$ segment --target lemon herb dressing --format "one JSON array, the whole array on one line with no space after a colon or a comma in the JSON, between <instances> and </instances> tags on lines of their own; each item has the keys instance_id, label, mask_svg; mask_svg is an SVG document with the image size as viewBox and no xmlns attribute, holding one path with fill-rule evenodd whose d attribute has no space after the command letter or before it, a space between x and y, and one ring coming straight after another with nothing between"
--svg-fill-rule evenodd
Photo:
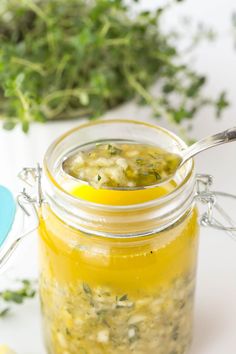
<instances>
[{"instance_id":1,"label":"lemon herb dressing","mask_svg":"<svg viewBox=\"0 0 236 354\"><path fill-rule=\"evenodd\" d=\"M105 187L123 188L130 187L140 187L153 185L167 180L175 171L181 160L180 156L176 154L168 152L160 147L142 144L130 144L112 143L104 144L96 144L95 148L80 151L74 154L67 159L64 164L65 171L70 175L80 180L85 181L98 188Z\"/></svg>"},{"instance_id":2,"label":"lemon herb dressing","mask_svg":"<svg viewBox=\"0 0 236 354\"><path fill-rule=\"evenodd\" d=\"M89 235L69 226L59 218L49 207L44 206L40 226L40 251L42 268L41 275L41 296L46 340L49 353L56 354L130 354L183 354L189 345L191 337L192 310L195 279L195 268L198 240L197 209L190 210L181 220L162 232L139 238L139 240L126 238L108 239L94 235ZM107 144L99 144L90 149L81 150L71 155L64 165L65 171L75 178L72 185L65 184L66 191L74 197L101 204L114 206L140 203L163 197L175 189L176 185L172 180L156 188L156 183L166 179L179 162L179 156L152 145L111 142ZM60 180L63 188L63 179Z\"/></svg>"}]
</instances>

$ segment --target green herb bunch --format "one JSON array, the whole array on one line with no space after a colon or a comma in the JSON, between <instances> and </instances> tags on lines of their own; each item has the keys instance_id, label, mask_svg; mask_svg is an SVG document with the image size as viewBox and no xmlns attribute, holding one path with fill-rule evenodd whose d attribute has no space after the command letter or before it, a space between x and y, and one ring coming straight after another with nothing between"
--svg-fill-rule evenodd
<instances>
[{"instance_id":1,"label":"green herb bunch","mask_svg":"<svg viewBox=\"0 0 236 354\"><path fill-rule=\"evenodd\" d=\"M18 288L16 290L12 290L8 289L0 292L0 318L6 316L10 310L9 305L10 303L21 304L23 303L25 299L34 297L36 293L35 286L34 282L27 280L16 281L17 286L19 282L19 284Z\"/></svg>"},{"instance_id":2,"label":"green herb bunch","mask_svg":"<svg viewBox=\"0 0 236 354\"><path fill-rule=\"evenodd\" d=\"M202 91L207 78L197 73L184 63L172 33L166 33L162 30L161 19L170 6L168 6L149 12L132 13L124 0L69 0L1 0L0 7L0 117L4 122L4 129L13 129L17 123L21 123L23 130L27 132L32 121L44 122L49 120L85 117L94 118L124 102L136 98L140 102L151 106L155 116L166 118L177 123L185 119L191 119L204 105L212 105L219 116L224 107L228 105L224 92L218 99L203 96ZM156 96L150 95L150 86L157 82L161 92Z\"/></svg>"}]
</instances>

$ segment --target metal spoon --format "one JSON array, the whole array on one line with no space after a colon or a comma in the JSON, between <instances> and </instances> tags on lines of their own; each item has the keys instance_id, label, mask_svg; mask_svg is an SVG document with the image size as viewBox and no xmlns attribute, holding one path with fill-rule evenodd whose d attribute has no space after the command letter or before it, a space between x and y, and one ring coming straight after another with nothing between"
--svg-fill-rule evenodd
<instances>
[{"instance_id":1,"label":"metal spoon","mask_svg":"<svg viewBox=\"0 0 236 354\"><path fill-rule=\"evenodd\" d=\"M154 185L158 186L171 180L172 180L178 169L182 167L188 160L192 158L199 153L215 146L231 142L236 141L236 126L220 133L206 137L190 146L179 154L179 164L177 164L175 169L174 169L166 176ZM72 176L67 170L66 165L67 159L63 160L62 167L62 171L68 176L74 180L79 180L79 179ZM140 187L136 187L130 188L128 187L120 188L121 189L140 189ZM88 182L80 180L82 183L88 184ZM107 189L113 189L115 188L109 187ZM145 186L141 188L146 188Z\"/></svg>"},{"instance_id":2,"label":"metal spoon","mask_svg":"<svg viewBox=\"0 0 236 354\"><path fill-rule=\"evenodd\" d=\"M182 152L181 156L181 160L179 166L176 168L178 169L184 165L187 161L199 153L215 146L236 141L236 127L234 127L220 133L218 133L214 135L209 136L195 143Z\"/></svg>"}]
</instances>

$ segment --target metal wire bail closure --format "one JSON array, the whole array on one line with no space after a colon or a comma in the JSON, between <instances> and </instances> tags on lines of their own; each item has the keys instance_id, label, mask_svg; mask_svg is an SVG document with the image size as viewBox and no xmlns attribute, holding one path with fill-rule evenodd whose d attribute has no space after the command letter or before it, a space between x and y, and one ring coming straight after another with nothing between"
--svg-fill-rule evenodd
<instances>
[{"instance_id":1,"label":"metal wire bail closure","mask_svg":"<svg viewBox=\"0 0 236 354\"><path fill-rule=\"evenodd\" d=\"M205 227L208 226L218 230L226 231L236 242L236 228L235 223L229 215L225 212L224 208L220 206L219 202L218 197L227 197L232 198L236 200L236 195L228 194L230 193L211 191L210 188L213 183L213 176L204 174L198 174L196 178L196 200L202 203L207 206L207 211L203 213L203 214L200 218L200 224ZM216 211L229 226L224 225L223 223L216 219L215 214Z\"/></svg>"},{"instance_id":2,"label":"metal wire bail closure","mask_svg":"<svg viewBox=\"0 0 236 354\"><path fill-rule=\"evenodd\" d=\"M24 187L23 190L16 198L19 210L23 211L22 229L21 233L14 240L7 248L6 250L4 246L0 253L0 268L2 268L11 256L21 242L29 235L38 228L39 220L37 211L37 207L41 206L43 200L42 196L41 179L42 169L38 164L36 168L25 168L19 173L18 177L25 183L32 188L36 187L36 191L35 195L30 196ZM29 228L28 222L30 220L35 222L31 223Z\"/></svg>"},{"instance_id":3,"label":"metal wire bail closure","mask_svg":"<svg viewBox=\"0 0 236 354\"><path fill-rule=\"evenodd\" d=\"M31 188L35 188L35 191L33 195L28 194L25 188L23 190L17 197L17 202L20 209L23 213L23 227L24 231L12 243L4 253L0 252L0 268L4 265L18 246L20 242L38 228L39 222L37 207L41 206L43 202L43 197L41 181L42 173L42 169L38 163L37 168L25 168L19 173L18 177ZM203 204L207 206L207 210L200 218L200 224L205 227L208 226L218 230L226 231L236 242L236 227L234 222L219 204L218 197L220 196L232 198L236 200L236 196L228 193L212 191L210 188L213 183L213 178L211 175L203 174L198 174L196 177L196 194L195 199ZM30 218L33 216L35 219L35 224L29 228L25 227L25 218ZM215 210L228 224L228 226L223 225L215 216Z\"/></svg>"},{"instance_id":4,"label":"metal wire bail closure","mask_svg":"<svg viewBox=\"0 0 236 354\"><path fill-rule=\"evenodd\" d=\"M30 195L26 193L26 188L25 190L24 188L22 193L25 198L28 202L35 203L40 207L43 201L43 197L41 180L42 176L42 169L41 167L38 163L36 168L32 168L26 167L22 169L18 175L19 180L20 179L30 187L32 188L36 187L36 192L34 196L33 197L29 196Z\"/></svg>"}]
</instances>

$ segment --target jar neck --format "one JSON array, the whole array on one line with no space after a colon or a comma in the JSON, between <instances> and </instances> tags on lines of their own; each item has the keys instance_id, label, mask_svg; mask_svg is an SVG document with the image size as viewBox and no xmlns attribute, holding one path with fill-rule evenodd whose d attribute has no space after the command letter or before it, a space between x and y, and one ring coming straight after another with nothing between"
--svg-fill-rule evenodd
<instances>
[{"instance_id":1,"label":"jar neck","mask_svg":"<svg viewBox=\"0 0 236 354\"><path fill-rule=\"evenodd\" d=\"M127 238L145 236L160 232L170 227L179 221L194 205L195 189L195 178L193 165L190 172L182 185L178 186L171 192L162 197L144 203L129 205L120 205L120 206L96 204L79 199L63 192L54 185L44 175L43 180L43 188L45 192L45 201L56 215L64 222L70 226L86 233L105 237L116 238Z\"/></svg>"},{"instance_id":2,"label":"jar neck","mask_svg":"<svg viewBox=\"0 0 236 354\"><path fill-rule=\"evenodd\" d=\"M90 234L100 235L106 237L136 237L153 234L169 227L182 218L193 205L195 193L194 189L195 181L193 160L188 161L179 169L175 175L172 188L167 191L161 196L155 193L155 187L151 187L153 194L150 199L129 198L129 194L122 194L122 202L126 196L128 201L134 201L132 205L112 203L100 204L90 201L71 195L71 189L65 186L66 179L62 172L62 164L66 157L78 148L82 149L90 144L96 144L107 140L109 136L109 141L131 141L136 144L156 145L162 149L181 155L182 151L187 148L186 143L172 133L160 127L141 122L126 120L101 120L94 123L84 124L60 137L50 146L44 158L43 175L43 189L45 200L53 212L67 224L77 229ZM99 202L104 203L104 199L100 197ZM120 193L130 193L130 191L120 191Z\"/></svg>"}]
</instances>

